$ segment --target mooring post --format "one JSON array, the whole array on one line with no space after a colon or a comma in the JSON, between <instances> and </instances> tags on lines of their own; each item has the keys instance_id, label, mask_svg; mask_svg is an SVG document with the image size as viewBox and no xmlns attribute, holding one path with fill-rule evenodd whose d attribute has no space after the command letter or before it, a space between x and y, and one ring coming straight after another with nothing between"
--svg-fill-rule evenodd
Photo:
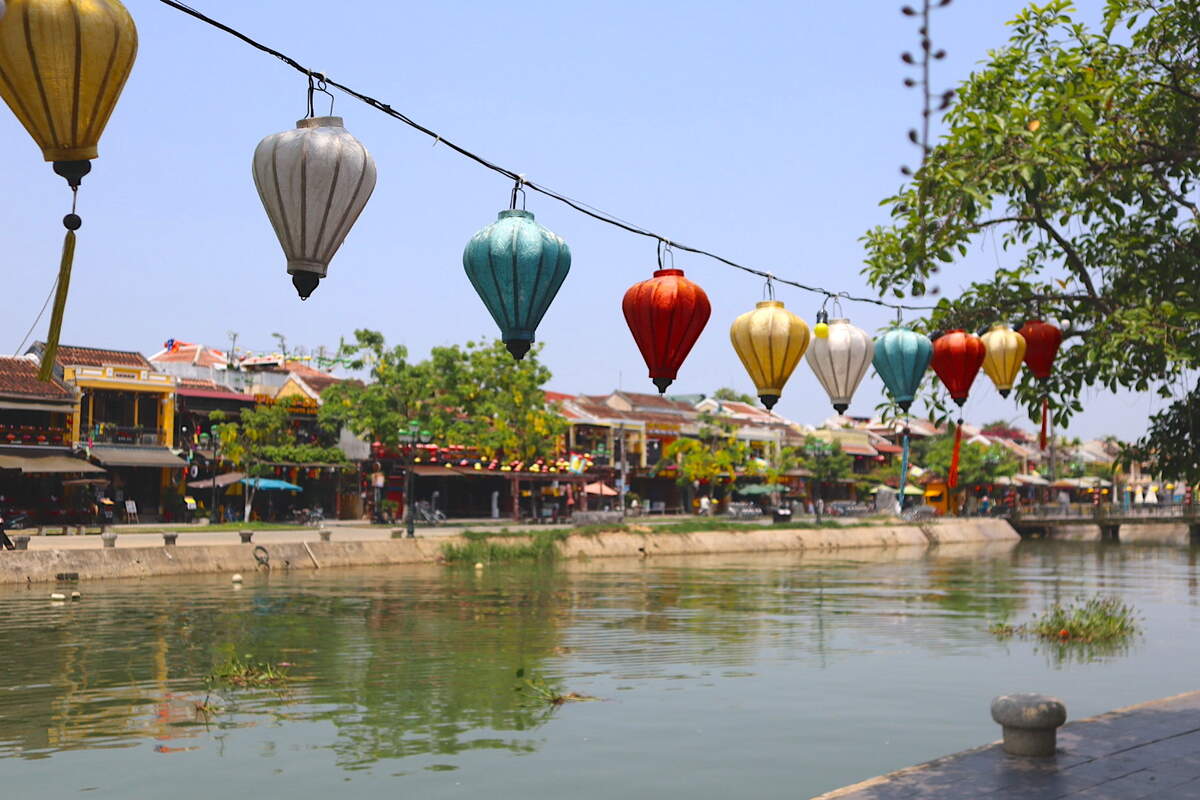
<instances>
[{"instance_id":1,"label":"mooring post","mask_svg":"<svg viewBox=\"0 0 1200 800\"><path fill-rule=\"evenodd\" d=\"M117 540L117 536L116 532L106 531L101 534L101 539L103 544L103 548L114 548Z\"/></svg>"},{"instance_id":2,"label":"mooring post","mask_svg":"<svg viewBox=\"0 0 1200 800\"><path fill-rule=\"evenodd\" d=\"M253 535L253 530L239 530L239 534L241 541L241 543L246 544L252 543Z\"/></svg>"},{"instance_id":3,"label":"mooring post","mask_svg":"<svg viewBox=\"0 0 1200 800\"><path fill-rule=\"evenodd\" d=\"M1056 748L1056 730L1066 722L1066 709L1064 704L1056 698L1034 693L1020 693L996 697L991 703L991 713L993 720L1002 726L1004 751L1011 755L1041 757L1054 756Z\"/></svg>"},{"instance_id":4,"label":"mooring post","mask_svg":"<svg viewBox=\"0 0 1200 800\"><path fill-rule=\"evenodd\" d=\"M178 536L178 532L164 532L162 534L164 546L175 546Z\"/></svg>"}]
</instances>

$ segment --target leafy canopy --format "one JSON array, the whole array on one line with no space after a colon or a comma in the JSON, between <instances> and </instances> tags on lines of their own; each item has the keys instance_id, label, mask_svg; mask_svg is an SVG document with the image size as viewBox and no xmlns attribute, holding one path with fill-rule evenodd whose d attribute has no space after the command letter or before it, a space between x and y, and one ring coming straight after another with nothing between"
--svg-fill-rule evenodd
<instances>
[{"instance_id":1,"label":"leafy canopy","mask_svg":"<svg viewBox=\"0 0 1200 800\"><path fill-rule=\"evenodd\" d=\"M929 329L981 328L998 321L1018 322L1037 316L1058 322L1067 336L1052 377L1040 383L1026 372L1015 392L1034 420L1040 420L1040 398L1048 394L1057 424L1064 425L1084 408L1080 397L1085 388L1153 390L1173 402L1154 422L1139 451L1180 477L1200 480L1200 408L1196 391L1189 392L1200 357L1200 208L1196 191L1200 169L1200 6L1193 0L1108 0L1102 28L1094 31L1076 20L1069 0L1032 4L1012 21L1009 40L957 89L957 99L945 116L945 132L911 182L885 201L892 222L866 233L867 277L872 286L900 298L929 296L939 269L949 269L974 247L995 243L1009 254L990 280L970 284L956 300L941 300L926 323Z\"/></svg>"}]
</instances>

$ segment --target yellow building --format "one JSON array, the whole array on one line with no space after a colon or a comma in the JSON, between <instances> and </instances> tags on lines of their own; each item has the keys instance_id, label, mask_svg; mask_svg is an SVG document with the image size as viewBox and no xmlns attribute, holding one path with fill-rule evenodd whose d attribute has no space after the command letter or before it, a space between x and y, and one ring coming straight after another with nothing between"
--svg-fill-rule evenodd
<instances>
[{"instance_id":1,"label":"yellow building","mask_svg":"<svg viewBox=\"0 0 1200 800\"><path fill-rule=\"evenodd\" d=\"M188 463L173 453L176 377L156 371L142 353L71 346L59 346L55 374L80 392L80 412L73 417L71 440L94 461L107 469L112 479L107 494L115 502L118 518L154 519L176 513ZM32 351L40 355L44 347L39 342Z\"/></svg>"}]
</instances>

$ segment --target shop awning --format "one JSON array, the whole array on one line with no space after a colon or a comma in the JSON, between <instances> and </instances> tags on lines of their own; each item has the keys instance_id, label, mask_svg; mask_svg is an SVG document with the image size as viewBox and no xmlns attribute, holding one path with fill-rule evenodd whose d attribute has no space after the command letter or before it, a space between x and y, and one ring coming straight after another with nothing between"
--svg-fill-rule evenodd
<instances>
[{"instance_id":1,"label":"shop awning","mask_svg":"<svg viewBox=\"0 0 1200 800\"><path fill-rule=\"evenodd\" d=\"M451 467L443 465L439 466L427 465L413 465L413 474L418 477L462 477L462 473Z\"/></svg>"},{"instance_id":2,"label":"shop awning","mask_svg":"<svg viewBox=\"0 0 1200 800\"><path fill-rule=\"evenodd\" d=\"M25 474L46 474L103 473L104 470L82 459L64 455L0 455L0 469L19 470Z\"/></svg>"},{"instance_id":3,"label":"shop awning","mask_svg":"<svg viewBox=\"0 0 1200 800\"><path fill-rule=\"evenodd\" d=\"M105 466L114 467L180 468L187 466L185 461L172 453L169 449L164 447L142 448L130 447L126 448L116 447L91 447L91 456Z\"/></svg>"},{"instance_id":4,"label":"shop awning","mask_svg":"<svg viewBox=\"0 0 1200 800\"><path fill-rule=\"evenodd\" d=\"M245 473L237 472L231 472L215 477L196 481L188 482L187 487L197 489L212 489L215 482L216 487L221 488L237 483L246 477Z\"/></svg>"},{"instance_id":5,"label":"shop awning","mask_svg":"<svg viewBox=\"0 0 1200 800\"><path fill-rule=\"evenodd\" d=\"M51 401L33 402L6 400L0 400L0 409L26 411L35 411L70 414L75 410L74 402L55 403Z\"/></svg>"}]
</instances>

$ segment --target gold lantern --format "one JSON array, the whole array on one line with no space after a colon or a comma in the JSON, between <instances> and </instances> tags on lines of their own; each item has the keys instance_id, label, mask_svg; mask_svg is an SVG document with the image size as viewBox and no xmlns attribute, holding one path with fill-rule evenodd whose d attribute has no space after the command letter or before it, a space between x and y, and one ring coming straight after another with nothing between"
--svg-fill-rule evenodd
<instances>
[{"instance_id":1,"label":"gold lantern","mask_svg":"<svg viewBox=\"0 0 1200 800\"><path fill-rule=\"evenodd\" d=\"M985 348L985 358L983 364L983 369L998 389L1002 397L1007 397L1018 376L1025 354L1027 345L1024 337L1005 324L995 324L992 329L981 337Z\"/></svg>"},{"instance_id":2,"label":"gold lantern","mask_svg":"<svg viewBox=\"0 0 1200 800\"><path fill-rule=\"evenodd\" d=\"M76 193L98 153L98 143L127 79L136 56L137 34L132 18L120 0L9 0L6 13L0 23L0 95L42 150L43 156ZM73 208L63 221L67 230L47 345L42 357L41 379L48 381L53 369L66 301L75 244L75 232L83 223Z\"/></svg>"},{"instance_id":3,"label":"gold lantern","mask_svg":"<svg viewBox=\"0 0 1200 800\"><path fill-rule=\"evenodd\" d=\"M805 321L785 309L782 302L770 300L758 303L754 310L741 315L733 323L730 332L732 344L753 381L761 401L767 409L772 409L779 399L783 388L806 351L810 341L810 333Z\"/></svg>"}]
</instances>

